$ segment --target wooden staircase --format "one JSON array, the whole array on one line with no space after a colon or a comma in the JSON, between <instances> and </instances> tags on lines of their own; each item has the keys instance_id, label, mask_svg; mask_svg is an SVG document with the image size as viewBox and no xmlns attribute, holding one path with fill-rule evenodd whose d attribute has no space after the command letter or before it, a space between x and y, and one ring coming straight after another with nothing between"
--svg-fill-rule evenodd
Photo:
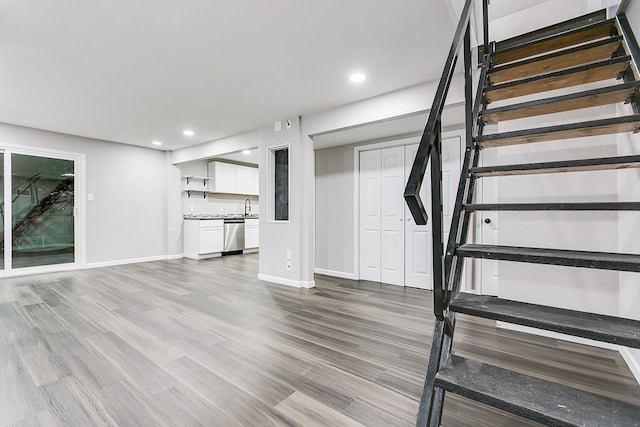
<instances>
[{"instance_id":1,"label":"wooden staircase","mask_svg":"<svg viewBox=\"0 0 640 427\"><path fill-rule=\"evenodd\" d=\"M479 167L484 149L498 150L506 146L553 141L558 144L567 139L640 131L640 49L624 14L608 20L603 11L581 17L498 43L488 43L486 36L478 88L474 100L471 85L469 10L472 0L467 0L450 54L404 195L417 224L425 224L428 218L418 194L427 163L431 161L432 203L434 274L434 310L436 319L429 363L417 422L418 426L439 426L446 392L450 392L547 425L562 426L640 426L640 402L635 405L456 355L453 343L456 317L458 313L640 349L640 321L520 302L459 291L465 259L472 258L640 273L640 255L559 249L474 244L468 242L471 214L480 211L640 211L640 202L475 203L476 181L489 177L586 172L640 167L640 155L633 155ZM467 108L467 147L448 242L443 242L440 161L440 117L446 95L463 37L464 43ZM625 116L485 134L485 125L618 103L631 104ZM584 84L603 82L597 89L584 90ZM562 95L548 96L547 91L563 89ZM488 3L484 0L486 35ZM525 101L514 99L522 96L536 97ZM498 100L503 106L491 107Z\"/></svg>"}]
</instances>

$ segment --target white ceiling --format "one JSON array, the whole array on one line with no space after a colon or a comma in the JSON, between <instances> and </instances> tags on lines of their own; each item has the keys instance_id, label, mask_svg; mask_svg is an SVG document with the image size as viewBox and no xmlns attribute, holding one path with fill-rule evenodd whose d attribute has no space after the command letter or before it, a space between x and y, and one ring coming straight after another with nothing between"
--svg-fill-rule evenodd
<instances>
[{"instance_id":1,"label":"white ceiling","mask_svg":"<svg viewBox=\"0 0 640 427\"><path fill-rule=\"evenodd\" d=\"M0 122L149 147L153 140L163 141L162 149L174 149L214 140L285 118L348 103L439 78L455 25L447 0L333 0L311 1L289 0L189 0L180 2L167 0L107 1L66 0L0 0ZM351 84L346 77L355 70L365 72L369 78L360 85ZM188 128L196 132L192 138L181 134Z\"/></svg>"}]
</instances>

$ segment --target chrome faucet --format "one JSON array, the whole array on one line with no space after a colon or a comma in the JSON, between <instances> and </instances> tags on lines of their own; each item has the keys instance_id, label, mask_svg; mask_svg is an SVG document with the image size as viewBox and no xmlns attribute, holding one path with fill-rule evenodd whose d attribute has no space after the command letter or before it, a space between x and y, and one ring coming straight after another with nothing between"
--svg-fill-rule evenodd
<instances>
[{"instance_id":1,"label":"chrome faucet","mask_svg":"<svg viewBox=\"0 0 640 427\"><path fill-rule=\"evenodd\" d=\"M245 201L245 210L244 215L245 217L250 215L251 213L251 203L250 199L247 198ZM248 206L247 204L248 202Z\"/></svg>"}]
</instances>

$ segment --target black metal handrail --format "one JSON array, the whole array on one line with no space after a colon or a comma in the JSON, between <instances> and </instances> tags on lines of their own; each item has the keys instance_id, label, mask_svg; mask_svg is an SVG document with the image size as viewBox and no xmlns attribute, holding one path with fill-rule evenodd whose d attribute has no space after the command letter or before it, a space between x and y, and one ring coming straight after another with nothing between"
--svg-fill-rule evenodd
<instances>
[{"instance_id":1,"label":"black metal handrail","mask_svg":"<svg viewBox=\"0 0 640 427\"><path fill-rule=\"evenodd\" d=\"M422 182L431 154L432 149L437 135L437 127L440 122L446 99L453 77L464 35L467 33L470 21L472 0L466 0L454 37L429 115L404 193L404 198L417 225L426 225L428 218L419 194Z\"/></svg>"},{"instance_id":2,"label":"black metal handrail","mask_svg":"<svg viewBox=\"0 0 640 427\"><path fill-rule=\"evenodd\" d=\"M444 319L444 303L446 299L445 276L449 276L449 271L445 273L443 239L444 240L442 213L442 171L441 148L441 120L446 100L454 74L461 47L464 45L465 103L466 108L465 117L467 132L467 148L471 147L473 132L473 106L470 34L470 22L473 0L466 0L460 17L429 115L404 192L404 197L416 224L425 226L429 219L419 194L428 163L431 161L431 197L433 274L434 312L439 321ZM483 11L484 53L489 53L488 23L487 12L488 0L482 0Z\"/></svg>"}]
</instances>

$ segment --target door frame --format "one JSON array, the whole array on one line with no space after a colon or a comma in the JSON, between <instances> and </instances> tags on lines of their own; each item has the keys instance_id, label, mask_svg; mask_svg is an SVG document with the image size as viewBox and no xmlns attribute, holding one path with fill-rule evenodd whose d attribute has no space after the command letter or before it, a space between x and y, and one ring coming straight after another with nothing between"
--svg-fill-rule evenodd
<instances>
[{"instance_id":1,"label":"door frame","mask_svg":"<svg viewBox=\"0 0 640 427\"><path fill-rule=\"evenodd\" d=\"M86 182L86 155L82 153L71 152L59 150L8 143L0 141L0 149L4 154L4 177L11 176L11 154L17 154L61 159L74 161L74 197L75 201L74 214L75 219L74 230L74 263L38 266L7 270L7 264L0 272L0 278L21 276L42 273L73 270L83 268L86 263L86 200L85 196ZM11 204L6 202L12 200L11 185L5 185L4 191L5 209L5 217L12 217ZM7 250L7 244L12 242L11 227L4 227L5 259L10 258L10 250Z\"/></svg>"},{"instance_id":2,"label":"door frame","mask_svg":"<svg viewBox=\"0 0 640 427\"><path fill-rule=\"evenodd\" d=\"M375 143L359 145L354 147L354 218L353 236L354 252L354 280L360 280L360 251L359 242L360 220L360 208L359 204L360 196L360 161L360 152L365 151L395 147L418 143L420 142L420 135L408 137ZM446 131L442 133L442 139L460 137L461 153L464 153L465 147L465 138L466 136L464 128L457 129Z\"/></svg>"}]
</instances>

